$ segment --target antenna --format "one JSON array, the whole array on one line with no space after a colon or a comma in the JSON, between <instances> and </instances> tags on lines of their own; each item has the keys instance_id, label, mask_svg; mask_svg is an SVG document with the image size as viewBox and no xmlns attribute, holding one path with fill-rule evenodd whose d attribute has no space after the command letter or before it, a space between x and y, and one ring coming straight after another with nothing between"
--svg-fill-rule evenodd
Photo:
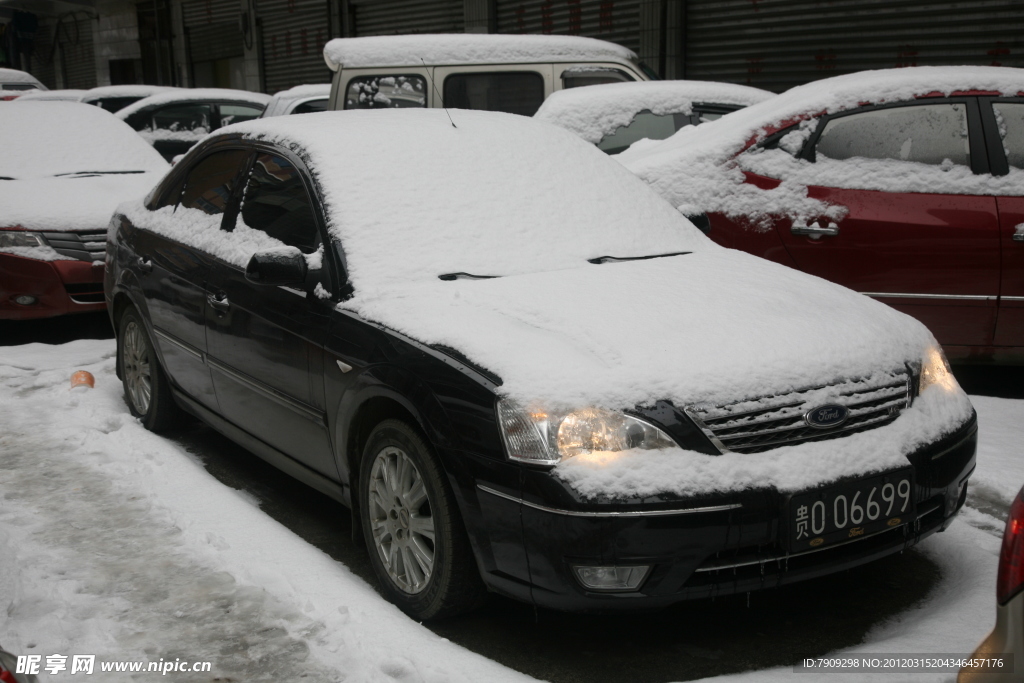
<instances>
[{"instance_id":1,"label":"antenna","mask_svg":"<svg viewBox=\"0 0 1024 683\"><path fill-rule=\"evenodd\" d=\"M432 73L427 66L421 56L421 62L426 69L428 69L428 79L435 94L442 104L442 107L450 120L452 127L457 129L457 127L454 123L450 114L444 104L444 100L443 98L437 89L432 76Z\"/></svg>"}]
</instances>

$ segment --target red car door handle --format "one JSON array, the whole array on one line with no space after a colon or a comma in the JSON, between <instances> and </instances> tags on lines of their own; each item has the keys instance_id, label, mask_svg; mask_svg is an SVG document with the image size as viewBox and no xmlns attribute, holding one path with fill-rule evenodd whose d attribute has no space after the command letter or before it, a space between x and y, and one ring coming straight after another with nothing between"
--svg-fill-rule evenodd
<instances>
[{"instance_id":1,"label":"red car door handle","mask_svg":"<svg viewBox=\"0 0 1024 683\"><path fill-rule=\"evenodd\" d=\"M823 227L819 225L814 225L809 222L803 225L794 224L791 228L792 234L808 236L813 239L817 239L823 236L827 236L834 237L839 235L839 226L833 222L829 222L827 226Z\"/></svg>"}]
</instances>

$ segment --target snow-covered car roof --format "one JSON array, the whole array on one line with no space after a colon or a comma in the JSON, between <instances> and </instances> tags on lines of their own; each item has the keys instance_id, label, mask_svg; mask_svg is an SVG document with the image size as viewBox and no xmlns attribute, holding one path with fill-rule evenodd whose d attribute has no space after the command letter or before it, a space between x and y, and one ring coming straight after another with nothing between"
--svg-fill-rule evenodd
<instances>
[{"instance_id":1,"label":"snow-covered car roof","mask_svg":"<svg viewBox=\"0 0 1024 683\"><path fill-rule=\"evenodd\" d=\"M100 108L77 102L30 102L0 108L0 219L0 225L39 229L69 230L105 227L118 203L146 193L169 167L160 155L126 124Z\"/></svg>"},{"instance_id":2,"label":"snow-covered car roof","mask_svg":"<svg viewBox=\"0 0 1024 683\"><path fill-rule=\"evenodd\" d=\"M867 71L824 79L793 88L777 96L697 127L686 127L664 141L620 154L617 159L646 181L671 203L687 214L718 211L731 215L755 216L778 212L794 215L830 214L818 201L806 198L806 187L786 183L771 192L759 191L753 186L743 186L739 171L726 163L748 146L785 126L794 125L807 118L873 104L910 100L927 95L948 95L964 92L988 92L1011 96L1024 93L1024 69L972 66L925 67Z\"/></svg>"},{"instance_id":3,"label":"snow-covered car roof","mask_svg":"<svg viewBox=\"0 0 1024 683\"><path fill-rule=\"evenodd\" d=\"M88 91L75 89L60 89L62 90L33 91L29 91L14 101L18 102L41 101L79 101L84 93Z\"/></svg>"},{"instance_id":4,"label":"snow-covered car roof","mask_svg":"<svg viewBox=\"0 0 1024 683\"><path fill-rule=\"evenodd\" d=\"M622 126L627 126L640 111L648 110L657 115L680 113L690 114L694 104L718 104L744 107L773 98L775 94L761 89L733 84L703 81L673 80L665 81L630 82L596 85L561 90L554 93L545 101L537 112L535 118L566 128L589 142L596 144Z\"/></svg>"},{"instance_id":5,"label":"snow-covered car roof","mask_svg":"<svg viewBox=\"0 0 1024 683\"><path fill-rule=\"evenodd\" d=\"M17 84L27 83L36 85L39 90L48 90L37 78L26 72L19 70L7 68L0 68L0 89L6 83Z\"/></svg>"},{"instance_id":6,"label":"snow-covered car roof","mask_svg":"<svg viewBox=\"0 0 1024 683\"><path fill-rule=\"evenodd\" d=\"M270 96L265 94L233 89L207 88L194 88L192 89L175 89L146 97L118 111L114 115L123 120L135 113L155 106L180 102L235 102L252 104L264 108L270 100Z\"/></svg>"},{"instance_id":7,"label":"snow-covered car roof","mask_svg":"<svg viewBox=\"0 0 1024 683\"><path fill-rule=\"evenodd\" d=\"M341 68L348 68L466 64L489 64L612 60L635 63L639 60L634 52L615 43L578 36L474 34L421 34L413 35L338 38L328 41L324 48L324 57L328 67L335 71Z\"/></svg>"},{"instance_id":8,"label":"snow-covered car roof","mask_svg":"<svg viewBox=\"0 0 1024 683\"><path fill-rule=\"evenodd\" d=\"M262 116L263 118L283 115L288 113L289 109L295 102L306 99L325 98L329 96L332 84L326 84L308 84L295 86L289 89L278 92L272 96Z\"/></svg>"},{"instance_id":9,"label":"snow-covered car roof","mask_svg":"<svg viewBox=\"0 0 1024 683\"><path fill-rule=\"evenodd\" d=\"M140 97L144 98L161 93L182 90L179 88L164 86L142 85L135 84L127 85L101 86L87 90L80 101L86 102L92 102L99 99L106 98L133 97Z\"/></svg>"}]
</instances>

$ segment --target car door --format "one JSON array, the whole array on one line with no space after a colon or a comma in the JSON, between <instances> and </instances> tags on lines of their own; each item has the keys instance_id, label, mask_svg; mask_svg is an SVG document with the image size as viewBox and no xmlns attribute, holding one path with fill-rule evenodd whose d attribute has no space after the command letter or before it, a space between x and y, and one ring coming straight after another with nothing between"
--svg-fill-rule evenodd
<instances>
[{"instance_id":1,"label":"car door","mask_svg":"<svg viewBox=\"0 0 1024 683\"><path fill-rule=\"evenodd\" d=\"M221 415L255 437L334 480L338 475L326 423L323 382L323 351L332 305L312 293L320 277L322 220L300 161L286 153L262 148L257 151L244 187L232 232L239 235L258 230L288 246L298 247L309 258L311 279L305 287L267 286L248 281L242 268L220 261L207 278L208 305L207 316L208 354Z\"/></svg>"},{"instance_id":2,"label":"car door","mask_svg":"<svg viewBox=\"0 0 1024 683\"><path fill-rule=\"evenodd\" d=\"M214 261L211 257L193 246L169 238L153 229L153 225L137 222L131 245L138 258L130 267L137 277L154 331L154 342L159 348L166 370L174 383L199 403L216 410L217 402L212 380L205 358L207 352L206 325L207 296L205 282ZM166 211L166 207L175 207L175 213L195 212L193 223L197 230L218 231L240 171L250 153L246 150L228 149L212 152L194 161L188 169L177 171L178 181L172 183L163 197L153 207L154 211ZM153 222L161 219L153 214Z\"/></svg>"},{"instance_id":3,"label":"car door","mask_svg":"<svg viewBox=\"0 0 1024 683\"><path fill-rule=\"evenodd\" d=\"M999 222L995 198L978 194L962 194L955 177L986 172L988 168L976 98L966 97L909 102L877 107L867 107L822 118L800 154L815 166L808 196L846 209L842 220L787 219L776 224L781 240L798 268L872 296L924 322L949 352L954 347L975 347L991 345L995 329L1000 277ZM880 180L882 174L889 174L895 182Z\"/></svg>"},{"instance_id":4,"label":"car door","mask_svg":"<svg viewBox=\"0 0 1024 683\"><path fill-rule=\"evenodd\" d=\"M1002 254L1003 271L999 291L999 317L996 323L995 346L1015 347L1017 354L1024 350L1024 192L1020 191L1024 183L1024 97L1006 98L982 97L981 108L993 174L999 183L996 193L996 204L999 209L999 243Z\"/></svg>"}]
</instances>

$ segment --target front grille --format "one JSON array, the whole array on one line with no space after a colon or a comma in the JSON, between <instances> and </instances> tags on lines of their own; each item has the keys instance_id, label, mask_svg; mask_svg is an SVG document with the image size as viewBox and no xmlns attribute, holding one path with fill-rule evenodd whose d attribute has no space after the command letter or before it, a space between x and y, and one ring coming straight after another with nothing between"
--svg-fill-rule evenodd
<instances>
[{"instance_id":1,"label":"front grille","mask_svg":"<svg viewBox=\"0 0 1024 683\"><path fill-rule=\"evenodd\" d=\"M87 261L105 261L106 229L96 229L79 232L45 232L41 233L48 244L61 255L78 260Z\"/></svg>"},{"instance_id":2,"label":"front grille","mask_svg":"<svg viewBox=\"0 0 1024 683\"><path fill-rule=\"evenodd\" d=\"M851 380L789 393L715 405L703 404L687 406L686 411L710 439L724 452L756 453L791 444L833 438L881 426L895 419L910 404L912 377L905 369L864 379ZM803 417L810 411L826 404L839 404L849 409L849 416L842 424L831 428L818 428L809 426Z\"/></svg>"}]
</instances>

